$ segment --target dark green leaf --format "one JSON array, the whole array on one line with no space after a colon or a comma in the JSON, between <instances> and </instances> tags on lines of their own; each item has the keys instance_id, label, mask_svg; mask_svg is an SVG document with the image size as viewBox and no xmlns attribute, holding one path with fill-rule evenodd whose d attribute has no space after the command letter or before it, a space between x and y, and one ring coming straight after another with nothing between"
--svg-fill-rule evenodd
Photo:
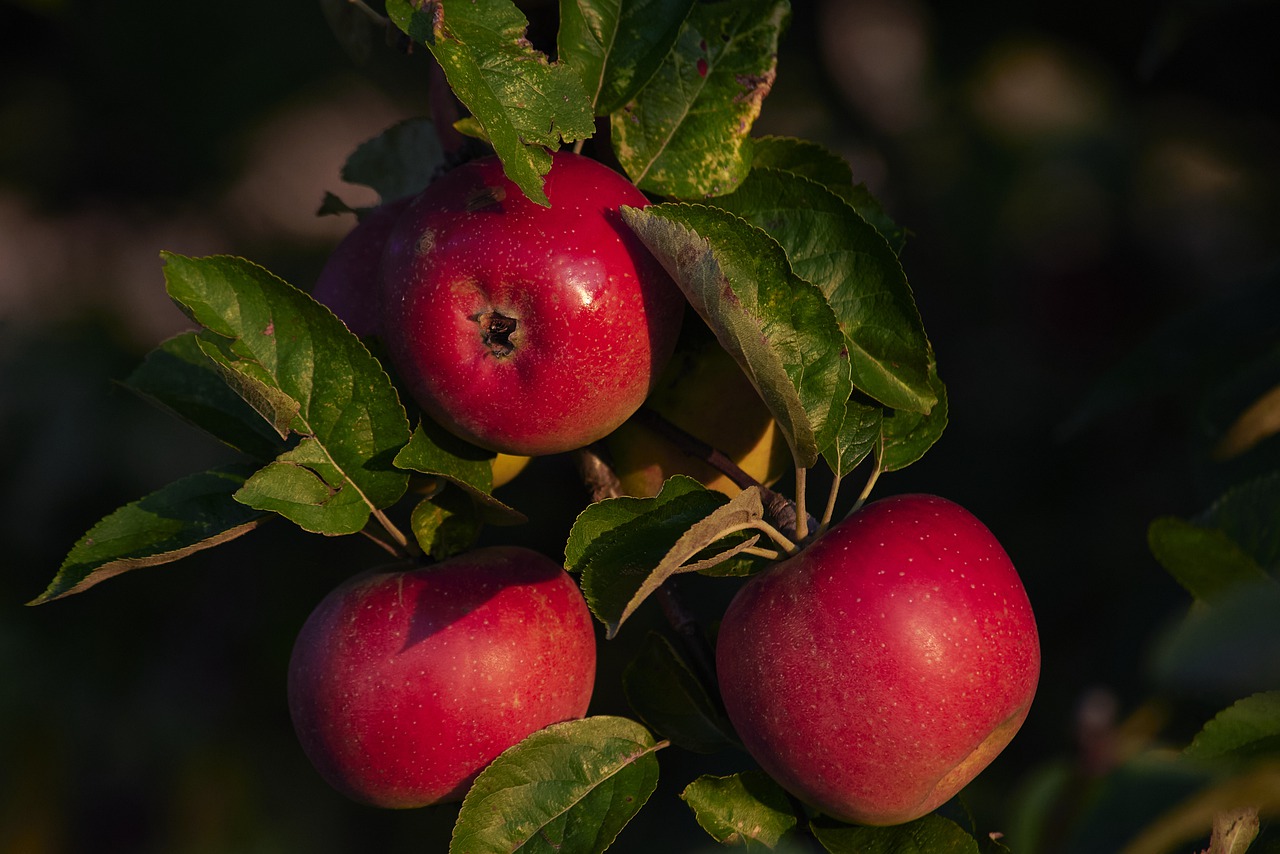
<instances>
[{"instance_id":1,"label":"dark green leaf","mask_svg":"<svg viewBox=\"0 0 1280 854\"><path fill-rule=\"evenodd\" d=\"M377 191L383 204L418 193L429 184L444 161L444 155L434 126L429 119L415 118L397 123L378 136L361 144L349 157L342 170L342 177L346 182L370 187Z\"/></svg>"},{"instance_id":2,"label":"dark green leaf","mask_svg":"<svg viewBox=\"0 0 1280 854\"><path fill-rule=\"evenodd\" d=\"M640 188L669 197L692 199L731 192L749 171L751 162L750 130L775 79L778 40L789 19L790 9L787 0L742 0L695 4L678 37L674 48L637 96L611 115L613 147L624 170Z\"/></svg>"},{"instance_id":3,"label":"dark green leaf","mask_svg":"<svg viewBox=\"0 0 1280 854\"><path fill-rule=\"evenodd\" d=\"M543 179L552 161L547 149L590 136L595 132L592 106L578 76L569 67L548 61L547 57L532 48L525 37L528 21L511 0L439 0L419 6L410 0L387 0L387 12L392 21L414 40L426 46L443 69L451 89L478 121L503 164L504 172L529 198L543 205L549 204L543 188Z\"/></svg>"},{"instance_id":4,"label":"dark green leaf","mask_svg":"<svg viewBox=\"0 0 1280 854\"><path fill-rule=\"evenodd\" d=\"M731 735L732 727L722 713L718 711L706 688L664 636L650 632L636 657L624 670L623 685L629 704L643 722L678 746L695 752L710 753L734 746L737 740Z\"/></svg>"},{"instance_id":5,"label":"dark green leaf","mask_svg":"<svg viewBox=\"0 0 1280 854\"><path fill-rule=\"evenodd\" d=\"M1268 583L1263 585L1239 585L1225 592L1209 605L1195 607L1184 621L1161 638L1154 649L1153 666L1155 678L1165 689L1231 698L1274 689L1280 682L1280 586Z\"/></svg>"},{"instance_id":6,"label":"dark green leaf","mask_svg":"<svg viewBox=\"0 0 1280 854\"><path fill-rule=\"evenodd\" d=\"M770 851L776 849L799 823L787 793L762 771L749 771L726 777L702 776L693 782L681 793L681 797L692 809L700 826L721 844L743 845L747 851Z\"/></svg>"},{"instance_id":7,"label":"dark green leaf","mask_svg":"<svg viewBox=\"0 0 1280 854\"><path fill-rule=\"evenodd\" d=\"M854 387L890 408L928 413L938 400L930 385L931 351L914 298L898 258L880 234L838 196L806 177L777 169L755 168L736 191L713 202L767 232L783 247L794 274L820 288L835 313L850 353Z\"/></svg>"},{"instance_id":8,"label":"dark green leaf","mask_svg":"<svg viewBox=\"0 0 1280 854\"><path fill-rule=\"evenodd\" d=\"M493 453L470 444L452 435L430 420L423 420L415 430L409 442L395 457L394 463L397 467L435 476L455 485L468 494L486 523L498 525L522 524L527 518L492 495L493 483Z\"/></svg>"},{"instance_id":9,"label":"dark green leaf","mask_svg":"<svg viewBox=\"0 0 1280 854\"><path fill-rule=\"evenodd\" d=\"M133 569L165 563L233 539L260 525L268 516L235 501L232 496L243 484L249 469L227 467L185 477L137 501L120 508L97 523L74 545L48 589L30 604L39 604L82 591L103 580Z\"/></svg>"},{"instance_id":10,"label":"dark green leaf","mask_svg":"<svg viewBox=\"0 0 1280 854\"><path fill-rule=\"evenodd\" d=\"M948 403L945 387L935 370L931 369L930 380L938 402L928 415L900 409L885 413L881 427L881 434L877 451L877 463L881 471L886 472L900 470L919 460L940 438L948 422Z\"/></svg>"},{"instance_id":11,"label":"dark green leaf","mask_svg":"<svg viewBox=\"0 0 1280 854\"><path fill-rule=\"evenodd\" d=\"M1184 520L1170 517L1155 520L1148 528L1148 543L1153 554L1165 569L1189 592L1198 599L1212 602L1229 590L1241 584L1267 583L1269 578L1253 559L1245 553L1221 530L1204 528Z\"/></svg>"},{"instance_id":12,"label":"dark green leaf","mask_svg":"<svg viewBox=\"0 0 1280 854\"><path fill-rule=\"evenodd\" d=\"M433 495L422 500L415 507L411 515L411 529L422 551L439 561L467 550L475 545L483 526L477 506L465 492L440 484L441 488Z\"/></svg>"},{"instance_id":13,"label":"dark green leaf","mask_svg":"<svg viewBox=\"0 0 1280 854\"><path fill-rule=\"evenodd\" d=\"M299 443L249 479L236 498L252 507L281 513L309 531L331 534L355 533L363 528L372 512L392 505L403 495L409 477L390 462L410 436L406 413L383 367L328 309L258 266L238 258L220 257L197 259L165 253L165 277L170 296L208 330L199 337L203 351L217 363L238 392L279 430L301 436Z\"/></svg>"},{"instance_id":14,"label":"dark green leaf","mask_svg":"<svg viewBox=\"0 0 1280 854\"><path fill-rule=\"evenodd\" d=\"M659 771L655 751L661 747L642 726L625 718L600 716L550 726L533 734L498 757L478 777L462 803L449 850L453 854L510 854L514 852L570 852L588 854L604 851L655 790Z\"/></svg>"},{"instance_id":15,"label":"dark green leaf","mask_svg":"<svg viewBox=\"0 0 1280 854\"><path fill-rule=\"evenodd\" d=\"M1219 529L1263 568L1272 572L1280 572L1280 507L1280 473L1272 473L1239 485L1228 491L1196 522L1204 527Z\"/></svg>"},{"instance_id":16,"label":"dark green leaf","mask_svg":"<svg viewBox=\"0 0 1280 854\"><path fill-rule=\"evenodd\" d=\"M246 402L228 386L222 374L200 347L195 333L187 332L169 339L153 350L125 381L129 388L161 405L230 446L259 459L272 459L284 448L280 438Z\"/></svg>"},{"instance_id":17,"label":"dark green leaf","mask_svg":"<svg viewBox=\"0 0 1280 854\"><path fill-rule=\"evenodd\" d=\"M622 107L650 80L672 48L694 0L560 0L560 27L558 35L558 59L577 73L593 103L596 115L605 116Z\"/></svg>"},{"instance_id":18,"label":"dark green leaf","mask_svg":"<svg viewBox=\"0 0 1280 854\"><path fill-rule=\"evenodd\" d=\"M1184 751L1184 755L1192 759L1208 761L1223 759L1249 759L1280 753L1280 691L1271 691L1253 695L1239 701L1220 713L1203 728Z\"/></svg>"},{"instance_id":19,"label":"dark green leaf","mask_svg":"<svg viewBox=\"0 0 1280 854\"><path fill-rule=\"evenodd\" d=\"M864 827L816 821L811 825L816 838L830 854L979 854L976 840L955 823L934 813L905 824L888 827Z\"/></svg>"},{"instance_id":20,"label":"dark green leaf","mask_svg":"<svg viewBox=\"0 0 1280 854\"><path fill-rule=\"evenodd\" d=\"M881 407L859 401L855 396L846 405L846 413L839 432L834 442L823 451L823 455L831 469L837 476L844 477L850 473L878 447L882 434L884 413Z\"/></svg>"},{"instance_id":21,"label":"dark green leaf","mask_svg":"<svg viewBox=\"0 0 1280 854\"><path fill-rule=\"evenodd\" d=\"M691 493L701 494L708 490L694 478L678 475L667 480L663 485L659 494L652 498L619 497L596 502L585 508L575 521L570 531L565 548L565 567L572 572L581 572L598 538L615 528L620 527L664 506L672 500ZM712 509L728 501L723 496L716 498L712 496Z\"/></svg>"},{"instance_id":22,"label":"dark green leaf","mask_svg":"<svg viewBox=\"0 0 1280 854\"><path fill-rule=\"evenodd\" d=\"M793 274L781 246L761 230L722 210L698 205L666 204L640 209L622 208L624 219L679 284L693 306L760 393L791 447L797 465L809 467L835 438L844 419L845 403L852 393L849 358L835 315L820 289Z\"/></svg>"},{"instance_id":23,"label":"dark green leaf","mask_svg":"<svg viewBox=\"0 0 1280 854\"><path fill-rule=\"evenodd\" d=\"M847 161L815 142L787 137L768 136L755 139L753 147L753 165L758 168L780 169L818 182L852 206L863 218L880 232L896 254L900 254L906 239L906 231L892 220L863 183L855 183L852 170Z\"/></svg>"},{"instance_id":24,"label":"dark green leaf","mask_svg":"<svg viewBox=\"0 0 1280 854\"><path fill-rule=\"evenodd\" d=\"M570 541L591 542L585 549L577 550L569 566L582 572L582 590L593 613L608 628L608 637L613 637L624 620L672 573L693 571L722 562L750 544L752 538L741 534L725 537L725 528L752 516L751 497L731 502L722 494L705 488L690 478L678 476L667 481L659 495L650 499L612 499L595 504L582 513L571 532ZM629 519L624 516L637 507L642 509Z\"/></svg>"}]
</instances>

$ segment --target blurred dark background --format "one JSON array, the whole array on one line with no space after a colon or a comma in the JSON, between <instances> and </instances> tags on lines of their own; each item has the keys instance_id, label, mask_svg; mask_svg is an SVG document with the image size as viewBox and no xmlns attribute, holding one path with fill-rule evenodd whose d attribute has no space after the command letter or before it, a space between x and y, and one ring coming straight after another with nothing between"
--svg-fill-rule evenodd
<instances>
[{"instance_id":1,"label":"blurred dark background","mask_svg":"<svg viewBox=\"0 0 1280 854\"><path fill-rule=\"evenodd\" d=\"M361 64L340 46L314 0L180 4L146 0L0 0L0 638L0 852L444 851L450 809L388 814L349 804L325 787L294 743L284 700L284 673L293 636L312 606L340 579L380 556L362 541L325 542L275 524L206 554L120 577L72 598L29 609L77 538L108 511L229 454L116 385L149 349L187 324L164 295L158 252L241 254L306 288L351 220L314 215L325 190L367 204L371 191L342 184L338 169L353 148L397 120L427 111L422 65L381 55ZM799 0L757 132L810 137L841 153L912 235L902 257L951 393L951 427L920 464L882 479L877 494L919 490L943 494L969 507L997 533L1020 568L1041 623L1045 656L1041 690L1022 735L965 795L982 831L1009 829L1011 807L1043 762L1078 754L1082 708L1125 716L1156 692L1147 666L1152 639L1186 609L1187 597L1150 558L1144 533L1155 516L1200 512L1231 476L1208 456L1201 400L1212 381L1199 359L1218 327L1193 321L1204 308L1239 302L1274 307L1280 228L1280 30L1277 4L1244 0L1081 4L948 4L918 0ZM507 489L510 503L537 514L528 529L495 534L556 552L583 497L565 460L545 459ZM616 850L693 849L705 839L674 794L704 768L667 751L662 788ZM1128 384L1098 386L1113 368L1172 319L1191 316L1186 337ZM651 613L605 653L619 669ZM727 590L694 584L697 601L710 611ZM597 710L623 711L616 687L602 687ZM1256 316L1229 343L1247 346Z\"/></svg>"}]
</instances>

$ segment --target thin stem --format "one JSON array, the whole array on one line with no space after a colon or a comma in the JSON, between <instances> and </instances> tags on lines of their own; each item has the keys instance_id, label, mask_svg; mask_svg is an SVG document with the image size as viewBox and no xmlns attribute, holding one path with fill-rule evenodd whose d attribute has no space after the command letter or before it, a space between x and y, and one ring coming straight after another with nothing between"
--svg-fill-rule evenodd
<instances>
[{"instance_id":1,"label":"thin stem","mask_svg":"<svg viewBox=\"0 0 1280 854\"><path fill-rule=\"evenodd\" d=\"M581 138L576 140L573 146L572 150L574 154L581 154L585 142L585 138Z\"/></svg>"},{"instance_id":2,"label":"thin stem","mask_svg":"<svg viewBox=\"0 0 1280 854\"><path fill-rule=\"evenodd\" d=\"M770 549L758 547L749 547L742 550L740 553L760 557L769 560L776 560L782 556L778 551Z\"/></svg>"},{"instance_id":3,"label":"thin stem","mask_svg":"<svg viewBox=\"0 0 1280 854\"><path fill-rule=\"evenodd\" d=\"M376 545L395 558L404 558L403 554L395 548L395 546L372 533L367 529L363 529L360 533Z\"/></svg>"},{"instance_id":4,"label":"thin stem","mask_svg":"<svg viewBox=\"0 0 1280 854\"><path fill-rule=\"evenodd\" d=\"M818 532L820 534L826 531L829 527L834 514L835 506L841 480L840 475L833 473L833 481L829 493L825 509L819 525Z\"/></svg>"},{"instance_id":5,"label":"thin stem","mask_svg":"<svg viewBox=\"0 0 1280 854\"><path fill-rule=\"evenodd\" d=\"M372 514L382 527L390 536L394 544L387 544L383 541L379 540L398 557L410 556L419 557L423 554L416 541L407 538L381 509L373 509Z\"/></svg>"},{"instance_id":6,"label":"thin stem","mask_svg":"<svg viewBox=\"0 0 1280 854\"><path fill-rule=\"evenodd\" d=\"M806 509L806 490L807 468L797 465L795 473L795 482L797 517L796 524L796 539L801 542L807 539L809 531L809 519Z\"/></svg>"},{"instance_id":7,"label":"thin stem","mask_svg":"<svg viewBox=\"0 0 1280 854\"><path fill-rule=\"evenodd\" d=\"M878 479L882 473L882 469L878 461L862 491L848 514L851 515L862 507L865 503Z\"/></svg>"},{"instance_id":8,"label":"thin stem","mask_svg":"<svg viewBox=\"0 0 1280 854\"><path fill-rule=\"evenodd\" d=\"M758 530L765 534L781 548L786 555L794 555L798 550L798 545L768 522L762 519L725 529L723 536L741 530L753 529Z\"/></svg>"}]
</instances>

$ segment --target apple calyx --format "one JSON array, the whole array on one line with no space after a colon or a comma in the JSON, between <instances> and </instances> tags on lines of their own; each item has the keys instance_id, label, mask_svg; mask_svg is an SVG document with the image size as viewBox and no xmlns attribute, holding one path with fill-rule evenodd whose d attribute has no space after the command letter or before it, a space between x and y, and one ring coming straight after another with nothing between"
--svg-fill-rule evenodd
<instances>
[{"instance_id":1,"label":"apple calyx","mask_svg":"<svg viewBox=\"0 0 1280 854\"><path fill-rule=\"evenodd\" d=\"M514 318L504 315L496 311L484 312L475 318L480 326L482 341L492 355L498 358L504 358L511 355L516 350L516 342L512 341L512 336L516 333L518 326L518 321Z\"/></svg>"}]
</instances>

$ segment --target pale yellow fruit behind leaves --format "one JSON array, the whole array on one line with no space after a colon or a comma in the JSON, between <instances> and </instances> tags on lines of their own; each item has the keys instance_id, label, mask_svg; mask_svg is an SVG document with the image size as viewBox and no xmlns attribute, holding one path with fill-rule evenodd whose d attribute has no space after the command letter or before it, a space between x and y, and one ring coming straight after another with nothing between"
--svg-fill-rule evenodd
<instances>
[{"instance_id":1,"label":"pale yellow fruit behind leaves","mask_svg":"<svg viewBox=\"0 0 1280 854\"><path fill-rule=\"evenodd\" d=\"M730 457L748 474L767 486L773 484L791 467L791 452L759 395L731 357L713 339L694 351L677 353L645 405L689 433ZM679 447L633 417L607 438L605 443L625 494L647 498L657 494L664 480L676 474L692 476L708 487L732 497L742 491L730 479L700 460L686 455Z\"/></svg>"}]
</instances>

